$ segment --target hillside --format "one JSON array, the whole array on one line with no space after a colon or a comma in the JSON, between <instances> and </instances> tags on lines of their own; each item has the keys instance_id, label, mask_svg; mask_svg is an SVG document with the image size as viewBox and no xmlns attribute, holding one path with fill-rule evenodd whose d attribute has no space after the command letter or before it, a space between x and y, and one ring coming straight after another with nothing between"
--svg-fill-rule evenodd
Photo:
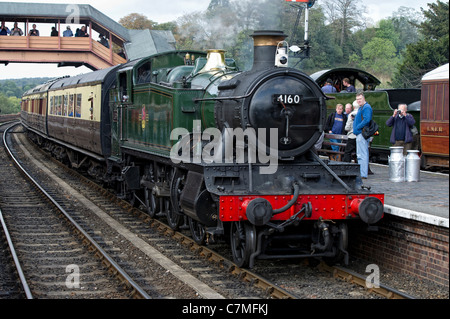
<instances>
[{"instance_id":1,"label":"hillside","mask_svg":"<svg viewBox=\"0 0 450 319\"><path fill-rule=\"evenodd\" d=\"M45 82L53 78L45 77L39 78L32 78L12 79L0 80L0 110L1 114L7 114L18 113L20 110L20 103L21 97L23 93L39 84L40 84Z\"/></svg>"}]
</instances>

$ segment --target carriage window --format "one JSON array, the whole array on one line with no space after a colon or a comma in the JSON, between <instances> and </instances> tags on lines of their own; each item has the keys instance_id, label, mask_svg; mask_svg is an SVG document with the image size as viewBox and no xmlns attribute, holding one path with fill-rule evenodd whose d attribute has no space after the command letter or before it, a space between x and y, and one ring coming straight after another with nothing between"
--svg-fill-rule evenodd
<instances>
[{"instance_id":1,"label":"carriage window","mask_svg":"<svg viewBox=\"0 0 450 319\"><path fill-rule=\"evenodd\" d=\"M39 99L39 107L38 105L39 109L38 112L41 116L43 114L44 100L45 99Z\"/></svg>"},{"instance_id":2,"label":"carriage window","mask_svg":"<svg viewBox=\"0 0 450 319\"><path fill-rule=\"evenodd\" d=\"M144 64L137 69L136 79L136 83L139 84L145 83L149 83L151 78L150 74L151 66L150 62L148 62Z\"/></svg>"},{"instance_id":3,"label":"carriage window","mask_svg":"<svg viewBox=\"0 0 450 319\"><path fill-rule=\"evenodd\" d=\"M74 116L74 96L76 95L71 95L73 94L69 95L68 113L69 118Z\"/></svg>"},{"instance_id":4,"label":"carriage window","mask_svg":"<svg viewBox=\"0 0 450 319\"><path fill-rule=\"evenodd\" d=\"M52 97L54 96L50 97L50 105L49 114L54 114L54 97Z\"/></svg>"},{"instance_id":5,"label":"carriage window","mask_svg":"<svg viewBox=\"0 0 450 319\"><path fill-rule=\"evenodd\" d=\"M63 116L67 116L68 114L67 109L68 111L68 96L67 94L62 96L63 101L62 106L62 114Z\"/></svg>"},{"instance_id":6,"label":"carriage window","mask_svg":"<svg viewBox=\"0 0 450 319\"><path fill-rule=\"evenodd\" d=\"M76 97L76 102L75 113L75 117L81 117L81 106L82 98L82 94L77 94Z\"/></svg>"},{"instance_id":7,"label":"carriage window","mask_svg":"<svg viewBox=\"0 0 450 319\"><path fill-rule=\"evenodd\" d=\"M62 111L61 108L62 110L62 96L57 96L56 111L56 115L61 115Z\"/></svg>"}]
</instances>

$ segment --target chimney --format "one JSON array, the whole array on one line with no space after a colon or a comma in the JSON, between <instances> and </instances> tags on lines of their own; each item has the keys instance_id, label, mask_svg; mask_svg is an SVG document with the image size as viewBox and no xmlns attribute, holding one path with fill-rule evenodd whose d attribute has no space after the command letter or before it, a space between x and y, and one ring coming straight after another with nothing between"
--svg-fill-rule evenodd
<instances>
[{"instance_id":1,"label":"chimney","mask_svg":"<svg viewBox=\"0 0 450 319\"><path fill-rule=\"evenodd\" d=\"M252 36L254 40L254 59L252 71L276 66L275 65L275 59L277 48L278 43L282 41L287 37L282 31L266 30L262 30L258 31L255 31Z\"/></svg>"}]
</instances>

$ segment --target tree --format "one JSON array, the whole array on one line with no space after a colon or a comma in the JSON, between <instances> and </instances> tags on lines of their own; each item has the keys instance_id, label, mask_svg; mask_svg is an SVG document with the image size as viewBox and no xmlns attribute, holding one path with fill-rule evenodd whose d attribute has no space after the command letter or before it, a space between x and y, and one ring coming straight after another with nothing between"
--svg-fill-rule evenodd
<instances>
[{"instance_id":1,"label":"tree","mask_svg":"<svg viewBox=\"0 0 450 319\"><path fill-rule=\"evenodd\" d=\"M412 44L407 45L406 50L402 56L402 61L399 65L393 79L393 85L397 87L418 88L421 86L421 78L427 72L443 64L448 63L449 59L449 4L438 0L437 3L428 3L429 11L422 10L426 20L418 25L419 33L423 35L424 39Z\"/></svg>"},{"instance_id":2,"label":"tree","mask_svg":"<svg viewBox=\"0 0 450 319\"><path fill-rule=\"evenodd\" d=\"M326 0L323 6L329 20L336 43L340 46L343 51L345 56L349 56L349 50L347 46L348 41L351 35L351 29L363 25L361 14L366 9L356 0Z\"/></svg>"},{"instance_id":3,"label":"tree","mask_svg":"<svg viewBox=\"0 0 450 319\"><path fill-rule=\"evenodd\" d=\"M423 16L419 12L412 8L404 7L402 6L396 11L390 19L393 23L394 29L398 35L399 39L399 44L396 49L400 52L405 49L407 44L416 43L419 39L419 34L417 25L423 20Z\"/></svg>"},{"instance_id":4,"label":"tree","mask_svg":"<svg viewBox=\"0 0 450 319\"><path fill-rule=\"evenodd\" d=\"M217 10L223 10L229 8L230 8L230 0L211 0L211 1L207 9L208 12L213 12Z\"/></svg>"},{"instance_id":5,"label":"tree","mask_svg":"<svg viewBox=\"0 0 450 319\"><path fill-rule=\"evenodd\" d=\"M361 63L364 68L365 69L370 72L385 75L389 75L395 67L398 61L395 47L391 40L383 38L374 37L371 41L366 44L362 49L362 53L363 59Z\"/></svg>"},{"instance_id":6,"label":"tree","mask_svg":"<svg viewBox=\"0 0 450 319\"><path fill-rule=\"evenodd\" d=\"M425 35L433 40L438 40L448 36L449 32L449 2L445 3L439 0L435 3L429 3L428 5L430 9L428 11L422 10L426 20L418 26L422 34Z\"/></svg>"},{"instance_id":7,"label":"tree","mask_svg":"<svg viewBox=\"0 0 450 319\"><path fill-rule=\"evenodd\" d=\"M124 17L119 20L119 23L125 27L129 29L141 30L148 29L152 29L158 24L150 20L145 16L141 14L137 13L131 13Z\"/></svg>"},{"instance_id":8,"label":"tree","mask_svg":"<svg viewBox=\"0 0 450 319\"><path fill-rule=\"evenodd\" d=\"M0 106L1 114L14 114L20 112L20 99L14 96L10 97L7 97L1 93L0 94Z\"/></svg>"},{"instance_id":9,"label":"tree","mask_svg":"<svg viewBox=\"0 0 450 319\"><path fill-rule=\"evenodd\" d=\"M384 19L379 22L379 27L376 31L375 35L377 38L389 40L394 46L397 52L398 50L399 52L400 45L400 41L399 34L395 28L393 21L390 19Z\"/></svg>"}]
</instances>

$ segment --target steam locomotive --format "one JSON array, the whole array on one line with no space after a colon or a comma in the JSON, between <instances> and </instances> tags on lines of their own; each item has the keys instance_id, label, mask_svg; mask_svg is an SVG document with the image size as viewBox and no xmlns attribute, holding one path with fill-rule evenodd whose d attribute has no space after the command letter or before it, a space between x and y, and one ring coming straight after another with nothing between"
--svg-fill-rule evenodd
<instances>
[{"instance_id":1,"label":"steam locomotive","mask_svg":"<svg viewBox=\"0 0 450 319\"><path fill-rule=\"evenodd\" d=\"M75 168L83 170L117 191L118 195L145 209L150 216L165 216L173 229L188 225L195 242L210 244L222 239L229 240L234 261L240 267L253 267L256 259L319 257L331 263L348 260L348 223L361 221L370 225L377 223L383 216L384 195L372 193L362 185L358 164L322 160L314 151L314 145L321 135L326 117L326 97L314 80L305 74L289 67L285 35L279 31L255 31L252 36L254 41L254 63L251 71L240 71L233 59L225 58L223 50L211 50L206 53L194 51L175 51L154 55L118 66L74 77L57 79L26 92L22 100L22 122L37 143L48 149L58 158Z\"/></svg>"}]
</instances>

